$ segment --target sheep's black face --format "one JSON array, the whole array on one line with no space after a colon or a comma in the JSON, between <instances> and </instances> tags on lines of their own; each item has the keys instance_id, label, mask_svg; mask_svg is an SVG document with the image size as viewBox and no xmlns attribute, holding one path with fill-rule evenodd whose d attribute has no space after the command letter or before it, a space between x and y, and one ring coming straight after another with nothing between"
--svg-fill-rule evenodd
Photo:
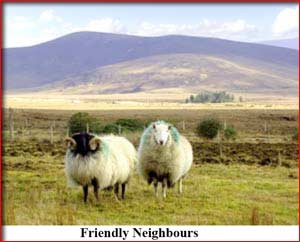
<instances>
[{"instance_id":1,"label":"sheep's black face","mask_svg":"<svg viewBox=\"0 0 300 242\"><path fill-rule=\"evenodd\" d=\"M74 151L73 149L74 155L75 155L79 154L83 156L86 156L89 152L93 152L96 150L92 150L90 146L90 140L95 137L94 136L90 134L86 133L80 133L72 136L72 138L76 141L76 145Z\"/></svg>"}]
</instances>

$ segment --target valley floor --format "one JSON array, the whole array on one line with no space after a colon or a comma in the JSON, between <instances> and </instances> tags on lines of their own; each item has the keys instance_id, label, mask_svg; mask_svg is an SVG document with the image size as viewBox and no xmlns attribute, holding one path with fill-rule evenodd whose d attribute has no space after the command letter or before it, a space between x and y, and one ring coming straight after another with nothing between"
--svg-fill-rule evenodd
<instances>
[{"instance_id":1,"label":"valley floor","mask_svg":"<svg viewBox=\"0 0 300 242\"><path fill-rule=\"evenodd\" d=\"M179 92L174 93L170 92L163 93L143 93L100 95L64 95L57 93L49 93L7 94L4 95L4 105L6 108L27 109L40 109L63 110L121 110L136 109L140 110L149 109L223 109L229 110L236 109L298 109L298 98L291 96L282 96L259 94L247 94L247 96L243 95L244 102L223 103L215 104L190 104L184 103L185 99L191 94Z\"/></svg>"},{"instance_id":2,"label":"valley floor","mask_svg":"<svg viewBox=\"0 0 300 242\"><path fill-rule=\"evenodd\" d=\"M135 173L128 189L125 201L120 202L116 200L112 192L101 192L100 203L96 204L91 191L87 205L82 202L82 188L68 188L64 172L64 159L65 149L63 142L66 135L67 121L74 111L44 110L13 110L14 140L9 140L7 109L4 110L3 159L3 203L4 211L3 222L7 225L86 225L90 224L101 225L139 225L249 225L253 224L270 225L296 225L298 221L298 179L297 144L293 137L297 123L297 110L163 110L145 110L139 113L134 110L106 111L89 111L103 123L108 123L120 118L134 118L145 121L160 119L169 120L191 141L194 152L194 164L184 183L184 195L178 196L176 188L170 189L165 200L154 196L153 189ZM221 158L217 141L206 141L195 135L195 128L199 121L208 115L234 125L238 132L237 140L223 143L223 153ZM141 132L122 133L137 147ZM53 144L50 141L49 128L51 123L54 128ZM181 125L184 119L186 128Z\"/></svg>"}]
</instances>

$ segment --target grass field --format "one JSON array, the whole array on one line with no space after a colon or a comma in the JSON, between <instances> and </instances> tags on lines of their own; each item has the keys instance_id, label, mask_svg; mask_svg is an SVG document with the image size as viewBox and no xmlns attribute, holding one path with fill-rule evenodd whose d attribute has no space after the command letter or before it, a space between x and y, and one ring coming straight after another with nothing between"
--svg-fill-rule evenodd
<instances>
[{"instance_id":1,"label":"grass field","mask_svg":"<svg viewBox=\"0 0 300 242\"><path fill-rule=\"evenodd\" d=\"M73 189L67 187L64 172L64 157L65 149L62 141L66 134L67 120L74 111L36 110L14 110L13 120L15 133L13 141L8 139L7 109L4 113L3 177L4 187L4 224L10 225L19 224L47 224L105 224L109 225L124 224L167 224L190 225L216 224L220 225L239 224L298 224L298 182L297 143L291 138L297 125L297 110L155 110L136 111L132 110L121 110L91 111L89 113L105 123L121 118L135 118L142 120L166 119L175 124L179 129L192 143L195 156L195 162L188 177L184 181L184 191L182 196L177 195L177 188L169 190L167 199L155 198L153 190L135 173L127 192L125 201L118 202L111 191L102 191L97 205L91 192L87 204L83 204L81 188ZM198 121L208 116L212 116L235 126L239 133L235 141L223 142L223 155L218 154L219 146L217 141L208 142L196 136L194 131ZM140 133L127 133L125 134L136 146L139 141ZM49 125L54 122L54 142L50 144ZM181 126L184 119L185 129ZM263 129L267 123L267 132Z\"/></svg>"}]
</instances>

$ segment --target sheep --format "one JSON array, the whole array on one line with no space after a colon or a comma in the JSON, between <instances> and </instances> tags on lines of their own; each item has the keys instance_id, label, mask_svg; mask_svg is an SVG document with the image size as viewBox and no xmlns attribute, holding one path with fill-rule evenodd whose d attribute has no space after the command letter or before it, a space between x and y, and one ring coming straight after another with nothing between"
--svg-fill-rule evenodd
<instances>
[{"instance_id":1,"label":"sheep","mask_svg":"<svg viewBox=\"0 0 300 242\"><path fill-rule=\"evenodd\" d=\"M177 129L172 125L164 121L156 121L149 125L145 130L142 135L138 150L138 161L137 168L140 175L147 181L149 185L153 182L154 186L155 195L158 196L158 191L157 189L159 181L162 185L162 192L164 199L166 196L167 187L173 187L177 181L178 183L178 191L180 195L182 192L182 181L190 169L193 161L193 154L192 147L188 140L184 136L180 135Z\"/></svg>"},{"instance_id":2,"label":"sheep","mask_svg":"<svg viewBox=\"0 0 300 242\"><path fill-rule=\"evenodd\" d=\"M126 138L112 135L104 136L98 136L94 134L86 133L78 133L65 139L67 149L65 159L65 170L67 179L70 186L82 185L83 189L84 202L87 201L89 185L92 185L94 189L94 195L98 203L98 190L114 188L114 193L119 200L119 185L121 185L121 199L125 199L125 189L136 163L137 158L136 149Z\"/></svg>"}]
</instances>

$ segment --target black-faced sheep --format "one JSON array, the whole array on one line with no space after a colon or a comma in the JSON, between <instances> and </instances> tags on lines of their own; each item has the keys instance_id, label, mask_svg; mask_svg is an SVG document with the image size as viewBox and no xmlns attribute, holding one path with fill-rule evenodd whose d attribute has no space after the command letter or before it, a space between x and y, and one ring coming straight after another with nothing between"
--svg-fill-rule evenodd
<instances>
[{"instance_id":1,"label":"black-faced sheep","mask_svg":"<svg viewBox=\"0 0 300 242\"><path fill-rule=\"evenodd\" d=\"M98 189L114 188L115 193L118 198L119 188L120 184L122 188L121 198L124 199L125 193L125 188L134 168L136 161L136 151L133 145L126 138L111 135L109 136L99 136L87 133L79 133L67 138L66 137L67 150L65 160L65 169L69 185L81 185L83 188L84 198L84 202L87 202L88 190L88 186L91 185L94 187L94 195L98 201Z\"/></svg>"}]
</instances>

